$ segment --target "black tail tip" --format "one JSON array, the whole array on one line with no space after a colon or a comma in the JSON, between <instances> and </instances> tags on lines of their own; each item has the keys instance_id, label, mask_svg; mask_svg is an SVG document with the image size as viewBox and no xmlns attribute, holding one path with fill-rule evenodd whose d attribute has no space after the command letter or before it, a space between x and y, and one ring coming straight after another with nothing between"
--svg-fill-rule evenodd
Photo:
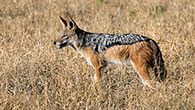
<instances>
[{"instance_id":1,"label":"black tail tip","mask_svg":"<svg viewBox=\"0 0 195 110\"><path fill-rule=\"evenodd\" d=\"M167 77L167 71L166 70L159 72L155 73L155 78L156 76L157 81L161 82L165 81L165 80Z\"/></svg>"}]
</instances>

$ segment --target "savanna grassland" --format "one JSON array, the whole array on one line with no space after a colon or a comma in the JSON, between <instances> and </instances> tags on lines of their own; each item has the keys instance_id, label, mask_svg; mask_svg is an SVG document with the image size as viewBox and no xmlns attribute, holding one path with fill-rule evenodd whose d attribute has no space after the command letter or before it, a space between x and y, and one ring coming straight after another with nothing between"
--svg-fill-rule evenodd
<instances>
[{"instance_id":1,"label":"savanna grassland","mask_svg":"<svg viewBox=\"0 0 195 110\"><path fill-rule=\"evenodd\" d=\"M96 110L143 110L195 110L195 0L102 0L0 0L0 109L27 110L75 110L83 109ZM74 52L69 46L60 50L52 44L61 35L62 29L58 16L65 17L68 12L80 28L90 32L103 33L131 33L140 34L151 38L158 42L164 58L166 67L168 72L168 76L165 82L157 84L157 90L153 90L143 85L139 77L133 67L129 67L116 65L110 65L106 68L105 73L102 78L102 89L98 92L96 89L93 77L95 72L79 54Z\"/></svg>"}]
</instances>

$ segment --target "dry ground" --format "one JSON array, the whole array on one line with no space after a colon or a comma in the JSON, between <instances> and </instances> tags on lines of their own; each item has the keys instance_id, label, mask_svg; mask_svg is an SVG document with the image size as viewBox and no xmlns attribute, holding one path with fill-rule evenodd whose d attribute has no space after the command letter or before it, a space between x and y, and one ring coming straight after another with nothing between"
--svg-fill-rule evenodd
<instances>
[{"instance_id":1,"label":"dry ground","mask_svg":"<svg viewBox=\"0 0 195 110\"><path fill-rule=\"evenodd\" d=\"M123 110L127 109L132 110L138 109L153 110L195 110L195 19L195 0L102 0L11 0L0 0L0 109L6 109L20 110L24 109L43 110L81 109L100 110L110 110L119 109ZM80 55L74 52L69 47L59 50L51 43L59 37L62 29L58 17L60 15L64 17L66 12L69 12L78 25L83 29L92 32L115 33L134 33L144 35L150 37L158 42L166 62L166 66L169 74L167 80L159 85L156 91L144 86L133 68L116 65L110 65L106 70L106 72L102 78L102 89L99 93L95 88L93 80L94 71Z\"/></svg>"}]
</instances>

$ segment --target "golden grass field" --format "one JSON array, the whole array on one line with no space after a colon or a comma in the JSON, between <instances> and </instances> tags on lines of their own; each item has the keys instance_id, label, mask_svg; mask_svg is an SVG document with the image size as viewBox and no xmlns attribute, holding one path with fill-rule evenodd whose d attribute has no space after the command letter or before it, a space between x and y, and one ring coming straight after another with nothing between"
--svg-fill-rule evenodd
<instances>
[{"instance_id":1,"label":"golden grass field","mask_svg":"<svg viewBox=\"0 0 195 110\"><path fill-rule=\"evenodd\" d=\"M11 0L0 0L0 109L10 110L8 109L19 110L77 110L81 109L92 110L184 110L195 110L195 18L195 0L101 0ZM58 16L66 17L66 13L69 13L81 29L92 32L101 33L131 33L140 34L151 38L158 42L164 58L166 67L168 72L168 76L165 82L158 84L157 90L152 90L148 87L143 85L139 77L133 67L114 65L110 65L106 68L105 73L102 78L102 90L97 92L93 77L95 73L92 67L88 65L84 58L83 58L69 47L59 50L52 43L61 35L62 29Z\"/></svg>"}]
</instances>

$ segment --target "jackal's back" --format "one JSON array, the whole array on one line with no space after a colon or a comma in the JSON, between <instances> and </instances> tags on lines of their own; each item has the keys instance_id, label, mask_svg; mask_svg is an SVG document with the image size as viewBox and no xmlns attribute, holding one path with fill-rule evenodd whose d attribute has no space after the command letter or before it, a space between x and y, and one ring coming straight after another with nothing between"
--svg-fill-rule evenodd
<instances>
[{"instance_id":1,"label":"jackal's back","mask_svg":"<svg viewBox=\"0 0 195 110\"><path fill-rule=\"evenodd\" d=\"M84 45L82 46L91 46L95 52L100 52L107 49L108 48L119 45L129 45L133 44L137 42L146 41L150 40L150 38L144 36L133 34L105 34L89 33L85 33L81 35L83 35L83 43Z\"/></svg>"}]
</instances>

